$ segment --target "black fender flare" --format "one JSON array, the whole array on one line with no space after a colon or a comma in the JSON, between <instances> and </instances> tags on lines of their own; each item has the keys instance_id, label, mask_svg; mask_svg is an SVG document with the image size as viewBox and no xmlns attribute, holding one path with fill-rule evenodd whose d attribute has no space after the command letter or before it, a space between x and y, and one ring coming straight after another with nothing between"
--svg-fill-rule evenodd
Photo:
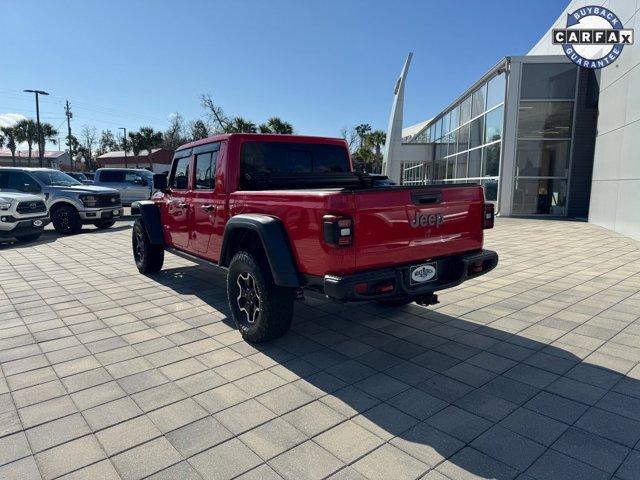
<instances>
[{"instance_id":1,"label":"black fender flare","mask_svg":"<svg viewBox=\"0 0 640 480\"><path fill-rule=\"evenodd\" d=\"M265 215L255 214L240 214L233 217L226 223L222 243L219 266L228 267L231 259L233 232L242 229L251 231L257 234L261 242L269 264L275 283L280 286L296 288L301 286L300 280L289 242L284 227L279 219Z\"/></svg>"},{"instance_id":2,"label":"black fender flare","mask_svg":"<svg viewBox=\"0 0 640 480\"><path fill-rule=\"evenodd\" d=\"M135 202L131 205L131 210L132 214L140 214L141 217L150 242L153 245L164 245L164 237L159 208L153 201L147 200Z\"/></svg>"}]
</instances>

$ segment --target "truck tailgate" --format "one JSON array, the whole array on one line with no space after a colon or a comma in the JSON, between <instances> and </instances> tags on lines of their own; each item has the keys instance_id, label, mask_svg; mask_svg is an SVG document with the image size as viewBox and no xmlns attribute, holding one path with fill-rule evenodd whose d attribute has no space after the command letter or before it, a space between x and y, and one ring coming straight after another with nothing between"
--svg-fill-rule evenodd
<instances>
[{"instance_id":1,"label":"truck tailgate","mask_svg":"<svg viewBox=\"0 0 640 480\"><path fill-rule=\"evenodd\" d=\"M356 270L361 271L367 269L420 261L481 249L483 240L482 224L484 196L481 186L446 185L413 188L397 187L355 191L355 220Z\"/></svg>"}]
</instances>

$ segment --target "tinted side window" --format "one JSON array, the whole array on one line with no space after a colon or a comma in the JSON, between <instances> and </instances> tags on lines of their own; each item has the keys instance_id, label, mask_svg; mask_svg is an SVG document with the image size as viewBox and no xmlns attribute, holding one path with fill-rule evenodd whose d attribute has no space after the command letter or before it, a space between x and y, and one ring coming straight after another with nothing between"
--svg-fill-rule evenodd
<instances>
[{"instance_id":1,"label":"tinted side window","mask_svg":"<svg viewBox=\"0 0 640 480\"><path fill-rule=\"evenodd\" d=\"M22 192L33 192L40 189L36 181L27 174L17 171L5 171L0 173L0 189L11 190Z\"/></svg>"},{"instance_id":2,"label":"tinted side window","mask_svg":"<svg viewBox=\"0 0 640 480\"><path fill-rule=\"evenodd\" d=\"M198 190L213 190L215 185L216 160L217 162L218 151L210 152L195 155L195 188Z\"/></svg>"},{"instance_id":3,"label":"tinted side window","mask_svg":"<svg viewBox=\"0 0 640 480\"><path fill-rule=\"evenodd\" d=\"M100 182L109 183L121 183L125 181L125 173L122 171L111 171L108 170L100 172Z\"/></svg>"},{"instance_id":4,"label":"tinted side window","mask_svg":"<svg viewBox=\"0 0 640 480\"><path fill-rule=\"evenodd\" d=\"M176 161L172 174L172 177L170 183L170 188L178 190L184 190L188 189L189 165L190 157L185 157Z\"/></svg>"},{"instance_id":5,"label":"tinted side window","mask_svg":"<svg viewBox=\"0 0 640 480\"><path fill-rule=\"evenodd\" d=\"M124 182L127 183L133 184L137 184L139 185L144 183L143 178L140 174L132 172L126 172Z\"/></svg>"}]
</instances>

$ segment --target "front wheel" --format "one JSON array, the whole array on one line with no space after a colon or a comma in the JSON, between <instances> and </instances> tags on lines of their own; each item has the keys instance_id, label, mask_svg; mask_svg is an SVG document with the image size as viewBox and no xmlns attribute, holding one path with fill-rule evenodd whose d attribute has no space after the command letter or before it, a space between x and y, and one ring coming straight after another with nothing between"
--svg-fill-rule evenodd
<instances>
[{"instance_id":1,"label":"front wheel","mask_svg":"<svg viewBox=\"0 0 640 480\"><path fill-rule=\"evenodd\" d=\"M65 235L76 234L80 232L82 228L81 220L78 211L73 207L69 205L64 205L55 209L55 210L51 215L52 222L55 229L58 233Z\"/></svg>"},{"instance_id":2,"label":"front wheel","mask_svg":"<svg viewBox=\"0 0 640 480\"><path fill-rule=\"evenodd\" d=\"M227 288L228 300L233 318L242 336L246 341L258 343L270 340L282 336L290 327L293 315L294 289L276 285L274 281L266 259L262 256L244 251L240 251L234 255L230 263L227 278Z\"/></svg>"},{"instance_id":3,"label":"front wheel","mask_svg":"<svg viewBox=\"0 0 640 480\"><path fill-rule=\"evenodd\" d=\"M31 242L36 240L41 236L41 232L27 235L23 235L15 237L18 241L22 243Z\"/></svg>"},{"instance_id":4,"label":"front wheel","mask_svg":"<svg viewBox=\"0 0 640 480\"><path fill-rule=\"evenodd\" d=\"M98 229L105 229L109 228L115 224L115 220L103 220L101 221L93 222L93 225Z\"/></svg>"},{"instance_id":5,"label":"front wheel","mask_svg":"<svg viewBox=\"0 0 640 480\"><path fill-rule=\"evenodd\" d=\"M164 258L164 249L162 245L155 245L150 243L143 221L140 218L135 221L132 232L132 246L135 263L140 273L156 273L162 269Z\"/></svg>"}]
</instances>

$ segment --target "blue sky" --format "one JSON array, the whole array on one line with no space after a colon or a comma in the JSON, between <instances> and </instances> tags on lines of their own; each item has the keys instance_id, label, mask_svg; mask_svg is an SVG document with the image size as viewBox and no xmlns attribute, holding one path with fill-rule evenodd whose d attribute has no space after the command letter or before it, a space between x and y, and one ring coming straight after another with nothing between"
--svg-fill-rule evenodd
<instances>
[{"instance_id":1,"label":"blue sky","mask_svg":"<svg viewBox=\"0 0 640 480\"><path fill-rule=\"evenodd\" d=\"M338 136L341 127L365 122L386 131L393 87L407 52L415 52L406 88L405 125L420 122L438 112L503 56L526 54L567 5L561 0L512 1L380 1L376 0L260 1L65 1L27 2L23 0L4 0L0 22L2 41L2 67L0 75L0 114L15 113L35 117L33 96L21 93L24 88L45 89L52 94L41 102L42 118L64 131L63 100L70 99L74 113L72 127L78 134L83 124L95 125L99 129L126 127L131 130L147 125L165 130L171 112L180 112L188 121L202 116L198 95L207 92L231 115L241 115L258 123L275 114L292 123L297 133Z\"/></svg>"}]
</instances>

